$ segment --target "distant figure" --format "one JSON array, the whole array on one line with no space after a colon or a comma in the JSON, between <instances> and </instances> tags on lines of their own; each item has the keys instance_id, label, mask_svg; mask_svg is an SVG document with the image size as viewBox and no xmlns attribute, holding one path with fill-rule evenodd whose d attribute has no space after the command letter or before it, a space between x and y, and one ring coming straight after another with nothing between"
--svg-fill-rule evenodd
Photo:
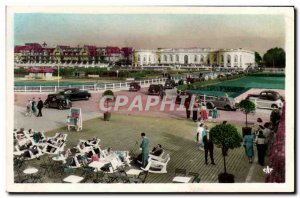
<instances>
[{"instance_id":1,"label":"distant figure","mask_svg":"<svg viewBox=\"0 0 300 198\"><path fill-rule=\"evenodd\" d=\"M190 112L191 114L190 109L190 101L187 99L185 99L185 101L184 105L186 109L186 115L187 119L190 119Z\"/></svg>"},{"instance_id":2,"label":"distant figure","mask_svg":"<svg viewBox=\"0 0 300 198\"><path fill-rule=\"evenodd\" d=\"M216 107L215 106L212 110L212 121L215 122L216 122L217 114L218 116L218 111Z\"/></svg>"},{"instance_id":3,"label":"distant figure","mask_svg":"<svg viewBox=\"0 0 300 198\"><path fill-rule=\"evenodd\" d=\"M43 102L40 97L37 105L38 113L37 117L42 117L42 114Z\"/></svg>"},{"instance_id":4,"label":"distant figure","mask_svg":"<svg viewBox=\"0 0 300 198\"><path fill-rule=\"evenodd\" d=\"M141 133L142 141L142 142L140 146L141 150L142 148L142 167L145 168L148 162L149 146L149 140L145 135L145 133Z\"/></svg>"},{"instance_id":5,"label":"distant figure","mask_svg":"<svg viewBox=\"0 0 300 198\"><path fill-rule=\"evenodd\" d=\"M245 153L248 158L250 164L251 162L252 164L252 160L254 153L253 149L254 135L253 136L250 132L250 134L247 134L244 136L243 143L245 149Z\"/></svg>"},{"instance_id":6,"label":"distant figure","mask_svg":"<svg viewBox=\"0 0 300 198\"><path fill-rule=\"evenodd\" d=\"M258 163L262 166L264 166L264 160L266 151L265 140L266 139L264 135L263 136L263 131L259 131L259 133L256 139L257 150L258 154Z\"/></svg>"},{"instance_id":7,"label":"distant figure","mask_svg":"<svg viewBox=\"0 0 300 198\"><path fill-rule=\"evenodd\" d=\"M210 154L211 164L214 165L215 165L214 160L213 152L214 148L213 144L212 139L210 136L210 132L208 131L207 130L205 137L204 135L203 139L205 154L205 163L207 166L208 162L207 164L208 151Z\"/></svg>"},{"instance_id":8,"label":"distant figure","mask_svg":"<svg viewBox=\"0 0 300 198\"><path fill-rule=\"evenodd\" d=\"M199 149L203 151L204 151L203 137L204 125L203 123L200 123L197 129L197 133L196 140L199 145Z\"/></svg>"},{"instance_id":9,"label":"distant figure","mask_svg":"<svg viewBox=\"0 0 300 198\"><path fill-rule=\"evenodd\" d=\"M32 113L35 117L36 115L36 110L37 112L36 106L36 102L34 97L32 100Z\"/></svg>"},{"instance_id":10,"label":"distant figure","mask_svg":"<svg viewBox=\"0 0 300 198\"><path fill-rule=\"evenodd\" d=\"M31 118L32 114L32 101L30 100L28 100L28 102L26 106L26 116L30 116Z\"/></svg>"},{"instance_id":11,"label":"distant figure","mask_svg":"<svg viewBox=\"0 0 300 198\"><path fill-rule=\"evenodd\" d=\"M208 118L207 111L206 110L206 106L205 105L201 105L201 111L202 121L205 122Z\"/></svg>"},{"instance_id":12,"label":"distant figure","mask_svg":"<svg viewBox=\"0 0 300 198\"><path fill-rule=\"evenodd\" d=\"M193 121L196 122L197 120L199 107L199 103L198 99L194 102L193 109Z\"/></svg>"}]
</instances>

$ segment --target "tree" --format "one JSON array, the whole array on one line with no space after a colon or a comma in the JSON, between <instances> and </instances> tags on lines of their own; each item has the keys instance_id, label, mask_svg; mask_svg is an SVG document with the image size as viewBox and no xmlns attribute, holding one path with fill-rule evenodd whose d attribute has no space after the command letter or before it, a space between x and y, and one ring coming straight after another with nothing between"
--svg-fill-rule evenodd
<instances>
[{"instance_id":1,"label":"tree","mask_svg":"<svg viewBox=\"0 0 300 198\"><path fill-rule=\"evenodd\" d=\"M277 48L272 48L270 49L264 54L263 59L264 62L267 67L268 67L285 68L285 61L286 57L284 49L275 47Z\"/></svg>"},{"instance_id":2,"label":"tree","mask_svg":"<svg viewBox=\"0 0 300 198\"><path fill-rule=\"evenodd\" d=\"M254 112L256 108L256 106L254 102L249 99L245 99L243 100L239 103L239 107L241 111L245 113L246 117L246 127L248 126L247 119L247 115L250 113Z\"/></svg>"},{"instance_id":3,"label":"tree","mask_svg":"<svg viewBox=\"0 0 300 198\"><path fill-rule=\"evenodd\" d=\"M257 65L260 65L262 61L262 58L258 52L255 52L255 61Z\"/></svg>"},{"instance_id":4,"label":"tree","mask_svg":"<svg viewBox=\"0 0 300 198\"><path fill-rule=\"evenodd\" d=\"M240 134L238 132L236 127L230 124L220 124L215 126L210 130L210 134L213 142L216 146L221 148L222 150L223 159L224 165L224 173L227 174L226 162L226 158L229 149L232 149L237 148L241 146L242 138Z\"/></svg>"}]
</instances>

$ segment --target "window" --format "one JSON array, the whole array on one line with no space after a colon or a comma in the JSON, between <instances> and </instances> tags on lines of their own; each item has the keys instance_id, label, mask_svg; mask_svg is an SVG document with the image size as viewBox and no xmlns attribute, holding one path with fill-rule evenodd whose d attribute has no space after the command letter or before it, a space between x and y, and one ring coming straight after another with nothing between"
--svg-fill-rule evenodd
<instances>
[{"instance_id":1,"label":"window","mask_svg":"<svg viewBox=\"0 0 300 198\"><path fill-rule=\"evenodd\" d=\"M167 61L167 55L164 55L164 61Z\"/></svg>"},{"instance_id":2,"label":"window","mask_svg":"<svg viewBox=\"0 0 300 198\"><path fill-rule=\"evenodd\" d=\"M205 56L201 55L201 62L204 62L204 57Z\"/></svg>"},{"instance_id":3,"label":"window","mask_svg":"<svg viewBox=\"0 0 300 198\"><path fill-rule=\"evenodd\" d=\"M235 60L234 58L236 64L238 61L238 57L239 56L235 55Z\"/></svg>"},{"instance_id":4,"label":"window","mask_svg":"<svg viewBox=\"0 0 300 198\"><path fill-rule=\"evenodd\" d=\"M224 57L225 56L221 55L221 60L222 64L224 61Z\"/></svg>"},{"instance_id":5,"label":"window","mask_svg":"<svg viewBox=\"0 0 300 198\"><path fill-rule=\"evenodd\" d=\"M170 61L173 62L173 57L174 56L170 55Z\"/></svg>"},{"instance_id":6,"label":"window","mask_svg":"<svg viewBox=\"0 0 300 198\"><path fill-rule=\"evenodd\" d=\"M138 55L138 61L140 61L140 55ZM77 53L76 54L77 56Z\"/></svg>"},{"instance_id":7,"label":"window","mask_svg":"<svg viewBox=\"0 0 300 198\"><path fill-rule=\"evenodd\" d=\"M194 62L197 62L198 59L196 54L195 56L194 58Z\"/></svg>"},{"instance_id":8,"label":"window","mask_svg":"<svg viewBox=\"0 0 300 198\"><path fill-rule=\"evenodd\" d=\"M217 54L214 54L214 62L217 62Z\"/></svg>"},{"instance_id":9,"label":"window","mask_svg":"<svg viewBox=\"0 0 300 198\"><path fill-rule=\"evenodd\" d=\"M180 62L179 61L179 55L176 55L176 61Z\"/></svg>"},{"instance_id":10,"label":"window","mask_svg":"<svg viewBox=\"0 0 300 198\"><path fill-rule=\"evenodd\" d=\"M146 62L146 56L144 56L143 61Z\"/></svg>"},{"instance_id":11,"label":"window","mask_svg":"<svg viewBox=\"0 0 300 198\"><path fill-rule=\"evenodd\" d=\"M151 61L151 57L150 55L148 60L149 60L150 63Z\"/></svg>"},{"instance_id":12,"label":"window","mask_svg":"<svg viewBox=\"0 0 300 198\"><path fill-rule=\"evenodd\" d=\"M227 63L230 64L231 62L231 56L229 54L227 57Z\"/></svg>"}]
</instances>

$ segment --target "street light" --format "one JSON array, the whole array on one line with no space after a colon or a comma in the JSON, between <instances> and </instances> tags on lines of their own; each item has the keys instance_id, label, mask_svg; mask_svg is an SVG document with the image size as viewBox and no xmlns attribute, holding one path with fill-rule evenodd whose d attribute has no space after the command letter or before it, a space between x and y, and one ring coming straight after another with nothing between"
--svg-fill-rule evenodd
<instances>
[{"instance_id":1,"label":"street light","mask_svg":"<svg viewBox=\"0 0 300 198\"><path fill-rule=\"evenodd\" d=\"M59 87L59 80L60 68L59 63L58 65L58 89Z\"/></svg>"},{"instance_id":2,"label":"street light","mask_svg":"<svg viewBox=\"0 0 300 198\"><path fill-rule=\"evenodd\" d=\"M117 71L117 77L118 79L118 75L119 71L117 69L116 73Z\"/></svg>"}]
</instances>

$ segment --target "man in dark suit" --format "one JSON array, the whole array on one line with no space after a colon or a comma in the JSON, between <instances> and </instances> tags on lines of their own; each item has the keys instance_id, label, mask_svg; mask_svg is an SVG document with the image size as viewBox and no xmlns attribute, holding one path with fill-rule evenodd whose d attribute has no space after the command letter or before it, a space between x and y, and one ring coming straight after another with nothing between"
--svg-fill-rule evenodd
<instances>
[{"instance_id":1,"label":"man in dark suit","mask_svg":"<svg viewBox=\"0 0 300 198\"><path fill-rule=\"evenodd\" d=\"M203 138L204 147L205 153L205 163L207 166L208 162L207 164L208 151L210 154L211 164L214 165L215 165L214 160L213 153L214 145L213 147L212 137L211 139L210 134L208 130L206 134Z\"/></svg>"},{"instance_id":2,"label":"man in dark suit","mask_svg":"<svg viewBox=\"0 0 300 198\"><path fill-rule=\"evenodd\" d=\"M41 99L40 97L37 105L38 110L38 114L37 117L42 117L42 114L43 102Z\"/></svg>"}]
</instances>

